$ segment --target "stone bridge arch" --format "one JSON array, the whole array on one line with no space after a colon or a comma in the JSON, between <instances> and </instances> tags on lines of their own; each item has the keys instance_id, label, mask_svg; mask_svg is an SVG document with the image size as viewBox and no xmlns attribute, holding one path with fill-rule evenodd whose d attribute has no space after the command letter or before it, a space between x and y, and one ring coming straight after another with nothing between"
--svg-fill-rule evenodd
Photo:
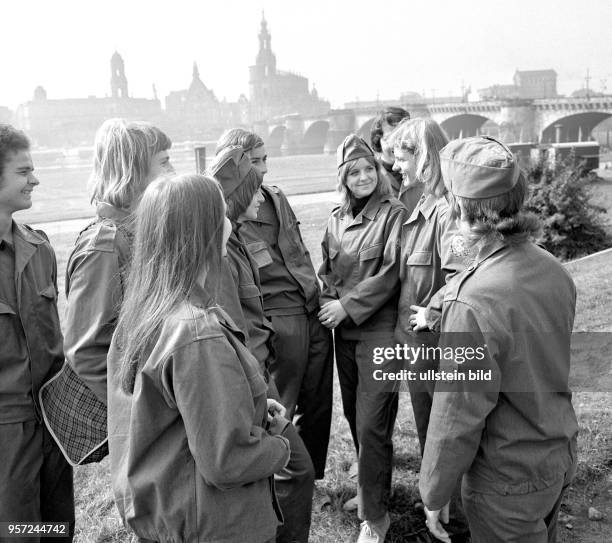
<instances>
[{"instance_id":1,"label":"stone bridge arch","mask_svg":"<svg viewBox=\"0 0 612 543\"><path fill-rule=\"evenodd\" d=\"M269 155L272 156L279 155L281 147L283 143L285 136L286 128L283 123L270 127L270 131L266 143L266 147Z\"/></svg>"},{"instance_id":2,"label":"stone bridge arch","mask_svg":"<svg viewBox=\"0 0 612 543\"><path fill-rule=\"evenodd\" d=\"M549 124L542 129L540 139L540 143L550 143L573 142L588 141L591 137L591 133L596 126L608 118L612 117L612 112L595 111L577 113L560 117L551 121L549 118Z\"/></svg>"},{"instance_id":3,"label":"stone bridge arch","mask_svg":"<svg viewBox=\"0 0 612 543\"><path fill-rule=\"evenodd\" d=\"M495 122L495 120L479 114L465 113L457 115L451 116L440 122L440 126L444 129L449 139L453 139L462 138L479 135L482 126L491 121Z\"/></svg>"},{"instance_id":4,"label":"stone bridge arch","mask_svg":"<svg viewBox=\"0 0 612 543\"><path fill-rule=\"evenodd\" d=\"M302 143L303 152L311 154L322 153L324 149L330 127L330 122L327 120L316 120L309 123L305 123L305 130Z\"/></svg>"}]
</instances>

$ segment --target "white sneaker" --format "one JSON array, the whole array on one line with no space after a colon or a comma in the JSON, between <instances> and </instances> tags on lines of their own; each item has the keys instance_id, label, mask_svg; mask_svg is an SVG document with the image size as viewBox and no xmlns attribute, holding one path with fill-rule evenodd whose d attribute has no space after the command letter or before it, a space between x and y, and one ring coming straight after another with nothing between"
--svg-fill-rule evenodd
<instances>
[{"instance_id":1,"label":"white sneaker","mask_svg":"<svg viewBox=\"0 0 612 543\"><path fill-rule=\"evenodd\" d=\"M358 508L358 497L357 495L345 502L342 507L344 511L348 512L352 512L357 510Z\"/></svg>"},{"instance_id":2,"label":"white sneaker","mask_svg":"<svg viewBox=\"0 0 612 543\"><path fill-rule=\"evenodd\" d=\"M363 521L361 524L361 531L356 543L384 543L385 537L390 525L390 518L387 512L384 517L377 522L367 521Z\"/></svg>"}]
</instances>

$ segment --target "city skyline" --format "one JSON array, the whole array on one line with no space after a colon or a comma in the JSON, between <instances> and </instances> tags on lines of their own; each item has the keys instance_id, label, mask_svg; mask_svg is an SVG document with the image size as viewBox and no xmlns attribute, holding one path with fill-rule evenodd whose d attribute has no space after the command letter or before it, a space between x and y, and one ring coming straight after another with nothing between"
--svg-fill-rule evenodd
<instances>
[{"instance_id":1,"label":"city skyline","mask_svg":"<svg viewBox=\"0 0 612 543\"><path fill-rule=\"evenodd\" d=\"M14 109L21 103L31 100L36 86L44 87L50 99L110 95L109 58L116 49L124 59L130 97L151 98L154 83L162 105L169 92L188 87L194 62L198 63L203 83L221 100L234 101L242 94L248 97L248 67L254 63L258 48L257 37L263 8L280 70L301 73L334 108L355 100L398 99L401 93L412 91L429 97L461 94L461 86L470 86L474 96L481 87L512 82L513 71L552 68L558 72L558 93L567 95L585 85L586 69L590 72L589 88L596 92L612 90L612 44L606 35L612 15L612 3L594 0L579 14L574 3L545 0L532 4L523 0L513 3L470 1L458 6L444 0L428 6L411 6L411 2L383 1L374 18L364 2L338 2L328 5L320 0L304 3L267 0L255 4L231 0L213 7L186 0L176 0L170 8L158 3L108 1L96 9L94 3L59 0L52 3L35 2L28 4L3 5L6 43L14 43L14 52L2 59L5 76L0 91L0 105ZM398 32L389 32L395 23Z\"/></svg>"}]
</instances>

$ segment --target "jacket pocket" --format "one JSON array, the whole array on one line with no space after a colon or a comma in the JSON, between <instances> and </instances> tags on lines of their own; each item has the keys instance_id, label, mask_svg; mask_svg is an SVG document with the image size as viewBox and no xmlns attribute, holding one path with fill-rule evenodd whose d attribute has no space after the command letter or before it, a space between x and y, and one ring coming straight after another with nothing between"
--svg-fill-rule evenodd
<instances>
[{"instance_id":1,"label":"jacket pocket","mask_svg":"<svg viewBox=\"0 0 612 543\"><path fill-rule=\"evenodd\" d=\"M39 295L50 300L56 300L57 296L57 294L54 286L53 285L49 285L39 292Z\"/></svg>"},{"instance_id":2,"label":"jacket pocket","mask_svg":"<svg viewBox=\"0 0 612 543\"><path fill-rule=\"evenodd\" d=\"M238 288L238 295L240 300L244 300L253 298L257 297L258 298L262 295L259 289L256 284L252 283L251 284L241 285Z\"/></svg>"},{"instance_id":3,"label":"jacket pocket","mask_svg":"<svg viewBox=\"0 0 612 543\"><path fill-rule=\"evenodd\" d=\"M411 266L431 266L432 262L432 251L417 251L408 256L406 263L406 265Z\"/></svg>"},{"instance_id":4,"label":"jacket pocket","mask_svg":"<svg viewBox=\"0 0 612 543\"><path fill-rule=\"evenodd\" d=\"M16 315L15 311L7 304L3 302L0 302L0 315Z\"/></svg>"},{"instance_id":5,"label":"jacket pocket","mask_svg":"<svg viewBox=\"0 0 612 543\"><path fill-rule=\"evenodd\" d=\"M383 253L384 249L384 245L381 243L362 249L359 253L359 260L360 262L369 260L381 257Z\"/></svg>"},{"instance_id":6,"label":"jacket pocket","mask_svg":"<svg viewBox=\"0 0 612 543\"><path fill-rule=\"evenodd\" d=\"M246 244L247 249L257 264L258 268L262 268L271 264L272 264L273 260L264 241L259 241Z\"/></svg>"}]
</instances>

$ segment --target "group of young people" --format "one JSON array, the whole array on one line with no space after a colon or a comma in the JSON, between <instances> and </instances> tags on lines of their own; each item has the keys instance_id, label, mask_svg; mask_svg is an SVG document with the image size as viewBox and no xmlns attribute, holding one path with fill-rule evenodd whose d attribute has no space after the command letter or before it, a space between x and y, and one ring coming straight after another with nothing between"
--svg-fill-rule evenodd
<instances>
[{"instance_id":1,"label":"group of young people","mask_svg":"<svg viewBox=\"0 0 612 543\"><path fill-rule=\"evenodd\" d=\"M142 542L308 542L315 479L323 479L331 425L333 361L335 357L344 413L355 445L358 493L344 508L355 508L362 522L358 543L383 543L389 528L394 430L400 381L375 375L432 375L430 368L464 376L443 383L431 378L407 380L422 457L419 486L428 529L438 539L449 542L449 507L458 527L475 542L554 541L559 504L575 468L577 424L568 387L569 345L575 308L575 284L557 260L531 241L538 221L520 211L527 193L526 180L509 148L489 137L450 141L433 119L413 119L401 108L387 108L374 120L370 143L350 134L337 150L339 204L330 215L321 245L323 261L317 277L292 208L280 188L261 184L267 171L265 143L257 134L236 128L223 134L206 174L176 175L169 159L170 139L152 124L107 120L96 135L91 186L97 217L78 236L66 269L67 306L63 342L57 313L56 260L45 234L13 221L13 212L30 207L36 179L26 136L8 125L0 125L0 318L4 338L0 348L0 521L65 521L74 530L72 477L70 436L76 426L94 427L75 402L83 400L109 433L94 449L103 457L108 446L114 498L123 521ZM60 406L68 406L68 420L54 420ZM478 359L439 354L480 352ZM409 350L422 354L409 360L398 355ZM372 353L396 352L376 362ZM464 379L472 373L489 376L487 380ZM65 383L81 382L80 393Z\"/></svg>"}]
</instances>

